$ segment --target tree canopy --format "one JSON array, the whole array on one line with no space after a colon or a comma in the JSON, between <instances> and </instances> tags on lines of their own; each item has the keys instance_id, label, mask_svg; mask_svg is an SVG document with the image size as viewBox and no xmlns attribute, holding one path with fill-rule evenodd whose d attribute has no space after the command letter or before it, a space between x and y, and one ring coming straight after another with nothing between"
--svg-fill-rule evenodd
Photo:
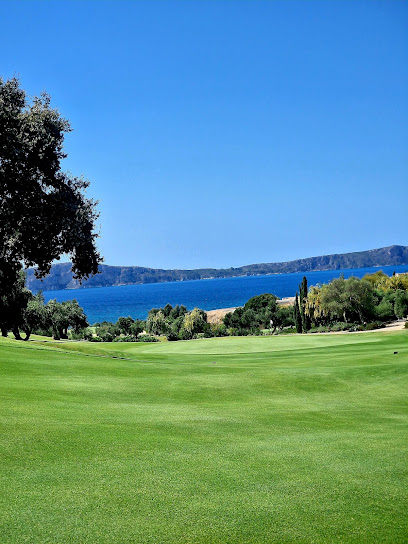
<instances>
[{"instance_id":1,"label":"tree canopy","mask_svg":"<svg viewBox=\"0 0 408 544\"><path fill-rule=\"evenodd\" d=\"M22 265L37 267L36 275L41 278L49 272L52 262L63 254L70 254L74 276L81 280L97 272L101 258L96 247L95 222L97 218L96 202L85 197L84 193L90 183L86 180L62 171L61 162L66 156L63 147L65 134L71 130L69 122L55 109L51 107L50 97L44 93L30 100L17 79L4 80L0 77L0 291L8 292L15 283Z\"/></svg>"}]
</instances>

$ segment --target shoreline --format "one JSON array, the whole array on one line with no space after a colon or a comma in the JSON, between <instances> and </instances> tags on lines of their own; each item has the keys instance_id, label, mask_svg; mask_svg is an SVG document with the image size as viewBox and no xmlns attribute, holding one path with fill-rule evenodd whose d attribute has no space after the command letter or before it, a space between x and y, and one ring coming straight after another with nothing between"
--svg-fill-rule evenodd
<instances>
[{"instance_id":1,"label":"shoreline","mask_svg":"<svg viewBox=\"0 0 408 544\"><path fill-rule=\"evenodd\" d=\"M269 277L301 274L305 275L322 272L335 272L346 273L351 270L364 270L390 268L396 268L405 267L404 271L398 273L406 273L408 270L408 264L397 264L393 265L385 264L383 265L376 265L359 267L337 268L324 268L309 270L301 270L286 272L267 272L259 273L230 275L224 276L208 276L200 278L174 278L170 280L148 281L134 281L130 283L114 283L107 285L90 285L82 284L68 285L74 280L70 280L65 287L47 289L42 286L31 285L32 277L27 279L27 287L34 292L41 290L48 293L55 291L66 291L94 289L110 287L123 287L147 285L153 285L173 283L198 282L201 281L224 280L250 278ZM56 263L59 265L69 264L67 263ZM107 265L117 269L117 267L111 265ZM134 268L132 267L118 267L121 268ZM42 280L33 280L37 282Z\"/></svg>"}]
</instances>

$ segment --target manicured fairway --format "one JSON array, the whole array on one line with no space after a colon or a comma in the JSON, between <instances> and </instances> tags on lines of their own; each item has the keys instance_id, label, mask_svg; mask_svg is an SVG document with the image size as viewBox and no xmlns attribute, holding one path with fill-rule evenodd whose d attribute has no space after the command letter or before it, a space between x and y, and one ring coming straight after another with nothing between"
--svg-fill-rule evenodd
<instances>
[{"instance_id":1,"label":"manicured fairway","mask_svg":"<svg viewBox=\"0 0 408 544\"><path fill-rule=\"evenodd\" d=\"M21 342L0 339L0 412L1 434L0 543L217 543L354 542L397 543L408 542L408 455L408 331L358 334L213 339L161 344L109 344Z\"/></svg>"}]
</instances>

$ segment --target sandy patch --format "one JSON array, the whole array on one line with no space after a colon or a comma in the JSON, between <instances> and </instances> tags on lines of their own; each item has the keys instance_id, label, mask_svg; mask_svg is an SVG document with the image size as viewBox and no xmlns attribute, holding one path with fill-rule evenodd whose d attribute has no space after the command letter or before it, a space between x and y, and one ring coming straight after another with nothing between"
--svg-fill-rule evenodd
<instances>
[{"instance_id":1,"label":"sandy patch","mask_svg":"<svg viewBox=\"0 0 408 544\"><path fill-rule=\"evenodd\" d=\"M217 309L205 312L207 313L207 319L208 323L215 324L220 324L227 313L233 312L236 308L237 307L233 307L231 308Z\"/></svg>"},{"instance_id":2,"label":"sandy patch","mask_svg":"<svg viewBox=\"0 0 408 544\"><path fill-rule=\"evenodd\" d=\"M277 304L281 305L285 307L292 306L295 302L295 297L285 297L277 301Z\"/></svg>"}]
</instances>

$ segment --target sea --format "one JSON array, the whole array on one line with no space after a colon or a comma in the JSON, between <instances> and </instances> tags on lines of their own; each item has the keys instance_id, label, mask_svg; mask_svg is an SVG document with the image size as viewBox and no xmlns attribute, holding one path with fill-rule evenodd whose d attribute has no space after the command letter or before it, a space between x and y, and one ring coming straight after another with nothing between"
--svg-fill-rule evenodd
<instances>
[{"instance_id":1,"label":"sea","mask_svg":"<svg viewBox=\"0 0 408 544\"><path fill-rule=\"evenodd\" d=\"M361 278L366 274L382 270L387 274L408 272L408 265L378 267L279 274L185 281L163 283L143 284L69 290L43 291L45 302L54 299L60 302L67 300L76 299L84 309L90 324L106 320L114 322L121 316L130 316L135 319L145 319L150 309L164 306L168 303L174 306L178 304L186 306L188 310L198 307L207 311L215 309L236 307L244 305L249 298L264 293L272 293L280 298L295 296L303 277L307 276L308 286L326 283L342 274L346 278L353 276Z\"/></svg>"}]
</instances>

